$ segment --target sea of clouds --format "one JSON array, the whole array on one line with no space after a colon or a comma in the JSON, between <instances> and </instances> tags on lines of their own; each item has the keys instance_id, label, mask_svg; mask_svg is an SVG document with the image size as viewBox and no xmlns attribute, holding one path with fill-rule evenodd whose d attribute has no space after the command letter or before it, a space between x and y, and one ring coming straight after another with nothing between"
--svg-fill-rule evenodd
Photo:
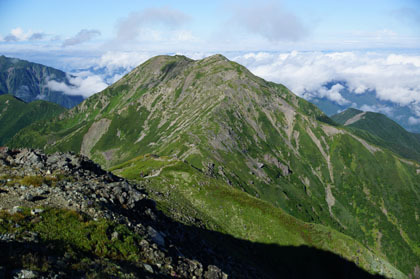
<instances>
[{"instance_id":1,"label":"sea of clouds","mask_svg":"<svg viewBox=\"0 0 420 279\"><path fill-rule=\"evenodd\" d=\"M261 52L249 53L234 57L233 60L247 67L255 74L271 81L283 83L296 94L307 99L315 97L325 97L339 104L345 104L349 102L341 96L340 91L345 88L341 84L337 84L327 89L326 84L332 81L340 81L345 82L349 90L355 94L363 94L369 91L376 91L378 99L395 103L403 106L420 103L420 55L388 54L372 52L301 52L293 51L288 53L271 53Z\"/></svg>"},{"instance_id":2,"label":"sea of clouds","mask_svg":"<svg viewBox=\"0 0 420 279\"><path fill-rule=\"evenodd\" d=\"M410 108L414 115L409 119L411 125L420 124L420 54L415 54L359 51L333 52L304 52L292 51L290 52L256 52L224 53L228 58L243 65L256 75L270 81L282 83L297 95L309 100L317 98L325 98L341 106L352 106L351 101L346 99L342 94L343 90L352 94L365 94L369 92L375 92L377 100L390 102L398 106ZM115 52L109 51L100 56L89 60L85 68L73 71L70 79L71 85L50 81L49 86L55 90L59 90L72 95L81 95L87 97L102 90L151 57L158 54L151 52ZM390 112L391 108L369 104L363 108L385 113ZM181 53L193 59L200 59L214 53L190 52L192 53Z\"/></svg>"}]
</instances>

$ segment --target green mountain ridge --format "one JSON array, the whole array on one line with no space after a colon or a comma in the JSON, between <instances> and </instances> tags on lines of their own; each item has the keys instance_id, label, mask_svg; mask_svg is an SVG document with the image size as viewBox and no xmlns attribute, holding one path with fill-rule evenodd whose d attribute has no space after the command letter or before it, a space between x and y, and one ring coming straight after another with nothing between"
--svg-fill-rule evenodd
<instances>
[{"instance_id":1,"label":"green mountain ridge","mask_svg":"<svg viewBox=\"0 0 420 279\"><path fill-rule=\"evenodd\" d=\"M353 133L379 146L385 147L406 158L420 161L420 135L406 131L404 128L386 116L380 113L370 112L366 112L351 108L344 111L331 117L334 121L351 129ZM369 134L362 132L367 130Z\"/></svg>"},{"instance_id":2,"label":"green mountain ridge","mask_svg":"<svg viewBox=\"0 0 420 279\"><path fill-rule=\"evenodd\" d=\"M64 82L70 86L66 73L56 69L39 64L26 61L15 58L11 58L1 55L0 58L0 94L11 94L21 99L26 102L30 102L38 100L43 100L53 102L67 108L73 107L83 101L83 96L72 96L64 94L64 92L52 91L47 85L48 80L53 80L59 82Z\"/></svg>"},{"instance_id":3,"label":"green mountain ridge","mask_svg":"<svg viewBox=\"0 0 420 279\"><path fill-rule=\"evenodd\" d=\"M414 274L420 260L420 232L418 224L420 192L417 171L420 167L417 163L400 158L385 148L376 145L344 128L333 126L334 122L312 104L296 96L284 86L266 81L250 73L246 68L218 54L204 59L195 61L182 56L157 56L145 62L116 83L50 122L38 122L21 130L8 144L13 147L26 146L44 149L48 152L63 151L79 152L131 179L146 180L150 189L180 185L172 199L198 213L198 219L212 219L214 212L201 195L192 194L200 184L195 177L206 177L217 183L229 185L261 200L275 208L303 221L321 225L347 235L349 241L366 247L383 266L376 264L365 256L358 257L356 252L335 246L329 249L355 262L370 272L377 272L392 277L402 277ZM148 159L144 165L135 164L136 159L147 154L154 154L186 162L191 169L175 173L165 171L166 167L156 167L155 159ZM220 214L216 221L228 234L239 233L226 225L232 218ZM278 221L276 216L268 216L262 227ZM382 266L394 267L403 272L398 276ZM319 240L311 244L322 248ZM230 200L243 199L234 194ZM223 202L223 194L214 198ZM173 211L182 220L182 212ZM235 216L241 216L240 211L234 211ZM134 160L130 165L123 165L130 160ZM246 227L249 219L241 223ZM268 238L264 241L278 241ZM163 200L162 209L167 203Z\"/></svg>"},{"instance_id":4,"label":"green mountain ridge","mask_svg":"<svg viewBox=\"0 0 420 279\"><path fill-rule=\"evenodd\" d=\"M23 128L37 121L44 120L48 120L58 115L66 110L66 109L54 103L39 100L30 103L26 103L18 98L8 94L0 95L0 147Z\"/></svg>"}]
</instances>

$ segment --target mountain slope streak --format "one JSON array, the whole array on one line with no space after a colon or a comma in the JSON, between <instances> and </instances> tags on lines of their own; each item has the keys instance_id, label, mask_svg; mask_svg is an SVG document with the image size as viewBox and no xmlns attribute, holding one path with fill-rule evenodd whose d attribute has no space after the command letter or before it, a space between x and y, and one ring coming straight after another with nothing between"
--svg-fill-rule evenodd
<instances>
[{"instance_id":1,"label":"mountain slope streak","mask_svg":"<svg viewBox=\"0 0 420 279\"><path fill-rule=\"evenodd\" d=\"M420 166L416 163L401 159L393 153L374 145L345 129L333 126L333 122L314 105L296 96L284 86L266 81L253 75L245 68L218 54L201 60L195 61L182 56L157 56L147 61L107 89L89 98L51 123L38 123L24 129L10 142L11 146L30 146L44 149L49 152L70 150L83 153L108 168L123 163L140 155L153 154L172 157L182 160L209 177L219 180L271 204L304 221L322 224L344 233L367 247L379 257L383 258L407 275L413 274L420 261L420 241L419 218L420 184L417 173ZM367 270L388 273L372 263L354 260ZM139 178L145 175L139 169L136 174Z\"/></svg>"},{"instance_id":2,"label":"mountain slope streak","mask_svg":"<svg viewBox=\"0 0 420 279\"><path fill-rule=\"evenodd\" d=\"M53 102L67 108L73 107L83 101L83 96L72 96L64 94L63 92L51 90L47 85L48 80L53 80L59 82L64 82L68 85L70 85L66 73L53 68L19 59L0 56L0 94L11 94L21 99L26 102L31 102L37 100L43 100Z\"/></svg>"}]
</instances>

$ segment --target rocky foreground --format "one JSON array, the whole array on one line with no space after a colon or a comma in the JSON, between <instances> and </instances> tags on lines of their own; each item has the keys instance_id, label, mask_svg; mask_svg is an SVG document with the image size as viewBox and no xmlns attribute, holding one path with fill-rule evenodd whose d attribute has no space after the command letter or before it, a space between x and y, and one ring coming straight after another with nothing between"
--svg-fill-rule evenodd
<instances>
[{"instance_id":1,"label":"rocky foreground","mask_svg":"<svg viewBox=\"0 0 420 279\"><path fill-rule=\"evenodd\" d=\"M0 154L0 278L216 278L239 277L260 278L265 276L248 265L240 263L229 256L218 250L219 244L210 244L203 239L200 229L192 228L173 221L157 210L154 202L140 185L136 185L103 170L99 166L83 156L67 153L58 153L48 156L38 151L26 149L16 150L1 147Z\"/></svg>"}]
</instances>

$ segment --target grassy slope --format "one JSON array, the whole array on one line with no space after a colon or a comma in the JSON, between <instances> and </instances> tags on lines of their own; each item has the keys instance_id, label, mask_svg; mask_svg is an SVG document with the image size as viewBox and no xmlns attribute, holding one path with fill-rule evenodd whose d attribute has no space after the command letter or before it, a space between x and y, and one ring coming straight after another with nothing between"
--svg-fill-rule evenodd
<instances>
[{"instance_id":1,"label":"grassy slope","mask_svg":"<svg viewBox=\"0 0 420 279\"><path fill-rule=\"evenodd\" d=\"M30 208L24 208L22 212L11 215L6 211L0 211L0 234L15 234L17 239L23 240L31 234L38 234L42 248L32 253L29 247L27 251L9 251L10 258L4 257L0 261L10 267L21 267L42 272L46 272L51 268L48 264L47 257L67 255L67 259L72 262L72 269L67 272L76 276L81 272L85 272L93 278L107 278L120 275L112 262L126 261L133 265L142 260L142 256L138 247L141 238L122 225L105 220L94 220L77 212L64 209L46 209L38 216L30 215ZM102 263L107 263L105 268L98 270L98 257ZM109 234L114 231L118 232L119 238L113 240Z\"/></svg>"},{"instance_id":2,"label":"grassy slope","mask_svg":"<svg viewBox=\"0 0 420 279\"><path fill-rule=\"evenodd\" d=\"M17 99L11 95L0 95L0 146L3 145L21 129L37 121L50 119L65 111L66 109L56 104L44 101L36 101L28 104L22 101Z\"/></svg>"},{"instance_id":3,"label":"grassy slope","mask_svg":"<svg viewBox=\"0 0 420 279\"><path fill-rule=\"evenodd\" d=\"M147 61L117 83L102 92L91 97L78 106L63 115L62 119L47 124L38 123L24 129L11 142L12 146L32 146L46 149L51 152L58 150L70 150L80 152L84 145L86 154L105 166L111 167L140 155L150 153L177 157L208 174L269 203L304 221L325 225L348 235L383 257L408 275L420 261L420 236L418 227L420 191L416 164L403 162L392 153L367 144L344 129L331 126L332 121L313 105L297 97L283 86L265 81L253 75L243 67L220 56L214 56L195 62L184 57L159 56ZM284 173L281 168L289 169L290 173ZM88 138L91 142L87 145L83 138Z\"/></svg>"},{"instance_id":4,"label":"grassy slope","mask_svg":"<svg viewBox=\"0 0 420 279\"><path fill-rule=\"evenodd\" d=\"M420 161L420 140L418 135L409 132L395 122L384 115L379 113L370 112L366 112L364 116L359 120L347 126L347 127L351 128L352 132L378 145L389 149L406 158ZM337 114L331 117L333 120L342 125L350 118L357 114L362 113L362 111L353 109L349 109L339 114ZM365 133L364 131L368 131L370 133Z\"/></svg>"},{"instance_id":5,"label":"grassy slope","mask_svg":"<svg viewBox=\"0 0 420 279\"><path fill-rule=\"evenodd\" d=\"M402 278L406 277L383 258L377 256L353 239L326 226L303 222L286 213L281 209L229 186L222 181L207 176L185 163L178 160L163 157L157 158L153 156L141 156L111 169L116 173L130 179L134 179L145 184L159 204L160 208L167 214L189 225L193 225L198 222L204 222L205 228L228 234L240 239L250 240L254 242L269 244L277 244L283 246L295 246L306 245L338 254L347 259L355 262L364 269L374 273L381 273L394 278ZM145 177L139 177L140 172Z\"/></svg>"}]
</instances>

